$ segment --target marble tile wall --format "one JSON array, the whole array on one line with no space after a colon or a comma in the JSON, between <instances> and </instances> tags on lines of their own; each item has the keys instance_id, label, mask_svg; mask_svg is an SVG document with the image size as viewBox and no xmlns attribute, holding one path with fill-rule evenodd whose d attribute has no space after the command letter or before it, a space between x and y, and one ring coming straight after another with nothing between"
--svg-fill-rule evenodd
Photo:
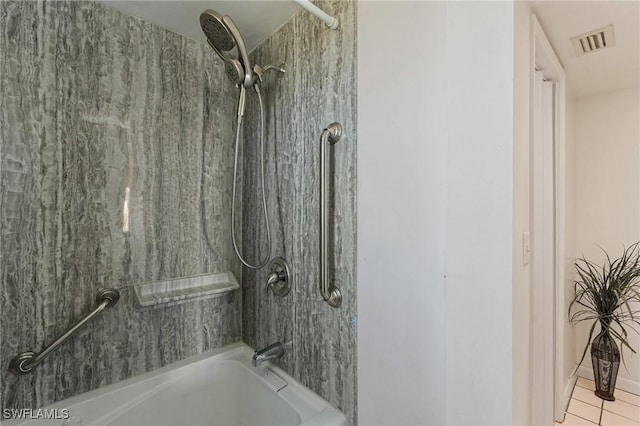
<instances>
[{"instance_id":1,"label":"marble tile wall","mask_svg":"<svg viewBox=\"0 0 640 426\"><path fill-rule=\"evenodd\" d=\"M333 31L307 12L301 12L255 50L251 56L257 64L282 64L287 71L283 76L269 73L263 86L267 107L267 141L266 155L268 203L272 227L274 256L283 256L289 262L293 275L293 289L287 297L277 298L264 288L267 270L243 272L243 340L255 347L263 347L276 341L291 342L281 364L287 372L345 412L352 423L357 424L356 395L356 224L356 1L321 1L318 5L340 19L340 29ZM319 140L322 130L334 120L343 124L344 136L330 151L334 160L331 192L330 271L343 294L343 306L335 310L323 302L318 290ZM263 255L266 239L262 217L259 187L259 116L255 96L251 96L245 131L243 219L243 249L248 258L255 261Z\"/></svg>"},{"instance_id":2,"label":"marble tile wall","mask_svg":"<svg viewBox=\"0 0 640 426\"><path fill-rule=\"evenodd\" d=\"M220 102L234 96L219 60L207 46L95 3L67 1L1 1L0 11L0 408L36 408L241 339L241 292L221 297L160 308L134 309L132 284L232 269L240 280L238 265L229 242L229 211L233 153L234 102ZM115 287L121 290L121 302L94 320L85 330L47 359L34 373L19 378L6 372L9 359L21 351L42 349L93 307L97 287Z\"/></svg>"}]
</instances>

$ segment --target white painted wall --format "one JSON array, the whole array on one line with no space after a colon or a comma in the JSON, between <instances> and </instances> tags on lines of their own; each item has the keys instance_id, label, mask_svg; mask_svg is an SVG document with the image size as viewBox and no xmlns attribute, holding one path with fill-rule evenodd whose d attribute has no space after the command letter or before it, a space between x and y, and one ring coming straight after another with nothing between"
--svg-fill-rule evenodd
<instances>
[{"instance_id":1,"label":"white painted wall","mask_svg":"<svg viewBox=\"0 0 640 426\"><path fill-rule=\"evenodd\" d=\"M579 99L576 108L576 253L599 262L604 258L598 246L603 247L612 257L621 255L622 248L640 240L640 92L638 87ZM618 381L619 388L630 388L640 391L640 354L626 360L629 373L621 366ZM585 324L577 329L576 360L580 357L588 336L588 328ZM640 340L635 333L629 340L635 348L640 347ZM584 365L591 369L588 359Z\"/></svg>"},{"instance_id":2,"label":"white painted wall","mask_svg":"<svg viewBox=\"0 0 640 426\"><path fill-rule=\"evenodd\" d=\"M600 259L602 254L596 244L613 254L621 251L622 247L640 239L639 225L640 217L639 202L640 186L639 161L640 144L639 119L639 90L635 88L579 99L577 103L576 126L577 137L576 154L576 181L577 223L576 247L579 252L590 258Z\"/></svg>"},{"instance_id":3,"label":"white painted wall","mask_svg":"<svg viewBox=\"0 0 640 426\"><path fill-rule=\"evenodd\" d=\"M445 237L447 190L446 39L446 4L442 2L360 2L358 6L358 196L358 413L360 425L445 424L446 344Z\"/></svg>"},{"instance_id":4,"label":"white painted wall","mask_svg":"<svg viewBox=\"0 0 640 426\"><path fill-rule=\"evenodd\" d=\"M510 424L512 419L512 340L513 150L513 3L375 2L358 3L358 416L361 425L384 424Z\"/></svg>"},{"instance_id":5,"label":"white painted wall","mask_svg":"<svg viewBox=\"0 0 640 426\"><path fill-rule=\"evenodd\" d=\"M512 2L449 2L447 8L447 75L448 187L446 251L447 255L447 424L502 425L510 424L512 419L512 313L513 169L514 11Z\"/></svg>"}]
</instances>

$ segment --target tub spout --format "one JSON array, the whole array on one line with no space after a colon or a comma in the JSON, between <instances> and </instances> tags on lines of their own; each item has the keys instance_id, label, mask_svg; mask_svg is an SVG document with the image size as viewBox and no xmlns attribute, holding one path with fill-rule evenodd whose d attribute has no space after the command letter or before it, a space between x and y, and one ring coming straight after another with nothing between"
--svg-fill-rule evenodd
<instances>
[{"instance_id":1,"label":"tub spout","mask_svg":"<svg viewBox=\"0 0 640 426\"><path fill-rule=\"evenodd\" d=\"M256 351L255 352L252 359L252 364L255 368L259 366L265 361L279 358L284 355L284 345L279 342L272 344L263 349Z\"/></svg>"}]
</instances>

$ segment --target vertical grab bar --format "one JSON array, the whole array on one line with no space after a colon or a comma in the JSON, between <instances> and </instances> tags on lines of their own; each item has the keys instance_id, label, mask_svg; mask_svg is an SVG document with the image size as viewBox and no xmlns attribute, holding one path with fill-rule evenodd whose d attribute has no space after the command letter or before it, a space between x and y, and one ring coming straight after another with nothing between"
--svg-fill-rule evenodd
<instances>
[{"instance_id":1,"label":"vertical grab bar","mask_svg":"<svg viewBox=\"0 0 640 426\"><path fill-rule=\"evenodd\" d=\"M320 235L320 251L319 266L320 274L319 289L324 301L328 303L331 307L337 308L341 305L342 297L340 290L333 284L329 282L328 265L328 220L329 216L328 212L327 193L327 169L326 159L329 142L332 145L339 141L342 135L342 127L339 123L335 122L328 125L321 134L320 149L320 219L319 233Z\"/></svg>"}]
</instances>

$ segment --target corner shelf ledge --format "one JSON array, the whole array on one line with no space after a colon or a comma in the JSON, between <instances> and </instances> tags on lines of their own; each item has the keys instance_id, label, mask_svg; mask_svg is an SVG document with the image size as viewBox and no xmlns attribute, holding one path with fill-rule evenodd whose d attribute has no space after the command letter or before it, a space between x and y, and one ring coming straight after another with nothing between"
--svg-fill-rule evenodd
<instances>
[{"instance_id":1,"label":"corner shelf ledge","mask_svg":"<svg viewBox=\"0 0 640 426\"><path fill-rule=\"evenodd\" d=\"M208 274L147 283L134 285L134 291L136 302L138 307L150 307L160 305L173 304L183 302L216 297L232 291L237 290L240 286L234 275L230 272L224 272L222 273Z\"/></svg>"}]
</instances>

